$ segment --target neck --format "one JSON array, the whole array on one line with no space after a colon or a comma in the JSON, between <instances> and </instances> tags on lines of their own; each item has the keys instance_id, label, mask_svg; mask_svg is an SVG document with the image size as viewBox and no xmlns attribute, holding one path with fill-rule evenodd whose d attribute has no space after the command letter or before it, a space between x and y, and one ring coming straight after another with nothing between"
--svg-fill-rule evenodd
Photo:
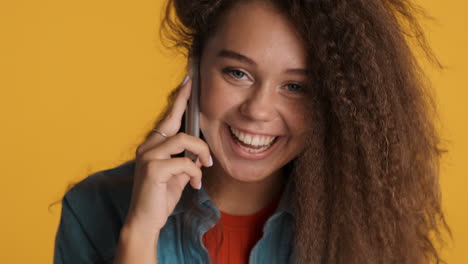
<instances>
[{"instance_id":1,"label":"neck","mask_svg":"<svg viewBox=\"0 0 468 264\"><path fill-rule=\"evenodd\" d=\"M226 173L221 167L214 165L213 167L207 168L203 168L203 185L205 189L218 209L226 213L234 215L250 215L259 211L265 207L276 198L280 196L285 181L284 172L281 170L271 175L260 181L252 182L245 182L235 179Z\"/></svg>"}]
</instances>

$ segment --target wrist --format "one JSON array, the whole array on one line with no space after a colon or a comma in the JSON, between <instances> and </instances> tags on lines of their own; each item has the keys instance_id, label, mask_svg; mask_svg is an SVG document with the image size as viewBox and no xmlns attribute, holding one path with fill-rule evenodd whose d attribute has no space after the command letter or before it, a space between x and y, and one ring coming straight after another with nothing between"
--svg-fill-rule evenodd
<instances>
[{"instance_id":1,"label":"wrist","mask_svg":"<svg viewBox=\"0 0 468 264\"><path fill-rule=\"evenodd\" d=\"M149 228L143 225L131 222L127 223L125 223L120 232L121 237L126 240L128 241L137 240L141 241L142 240L146 242L146 243L151 242L157 242L157 240L159 236L160 230L152 228Z\"/></svg>"},{"instance_id":2,"label":"wrist","mask_svg":"<svg viewBox=\"0 0 468 264\"><path fill-rule=\"evenodd\" d=\"M122 228L120 232L119 242L118 245L114 264L141 263L157 263L157 248L158 244L159 232L148 232L148 229L143 229L137 226L133 226L125 224Z\"/></svg>"}]
</instances>

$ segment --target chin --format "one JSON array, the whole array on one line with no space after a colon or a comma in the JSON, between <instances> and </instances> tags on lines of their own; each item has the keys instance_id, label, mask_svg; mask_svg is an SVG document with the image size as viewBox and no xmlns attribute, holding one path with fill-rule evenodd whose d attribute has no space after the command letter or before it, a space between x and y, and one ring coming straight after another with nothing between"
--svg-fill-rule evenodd
<instances>
[{"instance_id":1,"label":"chin","mask_svg":"<svg viewBox=\"0 0 468 264\"><path fill-rule=\"evenodd\" d=\"M247 183L251 183L263 181L263 180L268 177L263 176L253 175L233 175L232 178L238 181Z\"/></svg>"},{"instance_id":2,"label":"chin","mask_svg":"<svg viewBox=\"0 0 468 264\"><path fill-rule=\"evenodd\" d=\"M272 176L274 172L269 172L271 171L261 173L257 171L254 169L250 169L246 166L244 170L237 169L240 167L237 167L233 169L235 170L230 172L228 171L227 175L232 178L238 181L248 183L260 182L265 180Z\"/></svg>"}]
</instances>

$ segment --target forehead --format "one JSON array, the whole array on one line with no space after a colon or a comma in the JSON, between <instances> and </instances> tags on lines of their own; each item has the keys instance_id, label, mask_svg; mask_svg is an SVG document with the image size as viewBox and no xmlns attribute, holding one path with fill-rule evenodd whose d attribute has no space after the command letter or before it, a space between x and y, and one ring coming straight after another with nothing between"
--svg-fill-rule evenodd
<instances>
[{"instance_id":1,"label":"forehead","mask_svg":"<svg viewBox=\"0 0 468 264\"><path fill-rule=\"evenodd\" d=\"M217 52L222 49L233 50L249 57L258 63L271 63L275 61L281 64L287 64L291 67L305 67L305 51L303 42L300 40L293 26L275 7L268 3L260 1L250 1L237 4L230 9L220 21L220 24L214 35L208 42L206 48L210 51Z\"/></svg>"}]
</instances>

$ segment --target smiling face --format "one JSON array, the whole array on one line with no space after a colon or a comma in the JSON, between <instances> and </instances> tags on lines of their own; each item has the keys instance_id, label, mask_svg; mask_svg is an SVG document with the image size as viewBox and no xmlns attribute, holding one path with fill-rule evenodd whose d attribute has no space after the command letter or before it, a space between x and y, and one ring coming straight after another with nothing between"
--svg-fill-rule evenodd
<instances>
[{"instance_id":1,"label":"smiling face","mask_svg":"<svg viewBox=\"0 0 468 264\"><path fill-rule=\"evenodd\" d=\"M297 156L303 150L305 133L308 125L305 119L305 95L303 91L306 81L306 56L303 44L297 37L291 24L273 7L266 3L256 1L238 4L227 12L215 34L206 42L200 62L201 93L200 102L201 113L200 126L203 134L211 150L215 163L223 173L237 180L245 182L261 181L272 175L278 175L282 167Z\"/></svg>"}]
</instances>

